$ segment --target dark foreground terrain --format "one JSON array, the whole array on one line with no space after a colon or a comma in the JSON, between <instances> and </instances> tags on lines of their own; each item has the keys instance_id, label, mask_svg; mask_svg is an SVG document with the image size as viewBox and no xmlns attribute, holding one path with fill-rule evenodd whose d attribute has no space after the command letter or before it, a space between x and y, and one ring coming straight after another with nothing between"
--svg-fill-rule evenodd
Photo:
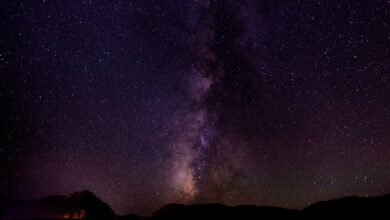
<instances>
[{"instance_id":1,"label":"dark foreground terrain","mask_svg":"<svg viewBox=\"0 0 390 220\"><path fill-rule=\"evenodd\" d=\"M37 220L42 219L77 219L100 220L136 220L140 219L175 220L210 219L247 220L262 219L266 220L291 219L373 219L390 219L390 194L376 197L348 197L334 200L319 202L302 210L293 210L274 207L243 205L231 207L220 204L187 205L171 204L165 206L153 213L153 217L142 217L134 215L120 216L115 214L109 206L89 191L82 191L66 196L51 196L37 200L7 200L3 199L1 203L2 219L6 220L17 219L33 219Z\"/></svg>"}]
</instances>

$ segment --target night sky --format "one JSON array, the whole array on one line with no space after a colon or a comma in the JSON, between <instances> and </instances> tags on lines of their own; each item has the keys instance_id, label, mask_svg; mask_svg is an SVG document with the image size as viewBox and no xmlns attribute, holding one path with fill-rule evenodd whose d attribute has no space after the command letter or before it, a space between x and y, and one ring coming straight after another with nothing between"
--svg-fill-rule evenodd
<instances>
[{"instance_id":1,"label":"night sky","mask_svg":"<svg viewBox=\"0 0 390 220\"><path fill-rule=\"evenodd\" d=\"M294 208L302 208L316 201L352 195L377 195L390 192L390 0L317 0L223 0L114 0L110 1L80 0L13 0L1 2L0 11L0 195L13 198L38 198L52 194L64 194L87 189L111 205L118 214L133 213L146 215L168 203L210 203L270 205Z\"/></svg>"}]
</instances>

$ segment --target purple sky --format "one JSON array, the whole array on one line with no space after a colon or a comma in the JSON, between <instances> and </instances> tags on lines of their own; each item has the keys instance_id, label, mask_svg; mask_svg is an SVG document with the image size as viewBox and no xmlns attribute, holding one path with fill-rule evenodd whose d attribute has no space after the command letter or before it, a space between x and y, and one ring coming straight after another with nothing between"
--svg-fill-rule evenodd
<instances>
[{"instance_id":1,"label":"purple sky","mask_svg":"<svg viewBox=\"0 0 390 220\"><path fill-rule=\"evenodd\" d=\"M0 12L0 193L7 197L37 198L52 194L63 194L88 189L110 204L117 213L134 213L146 215L169 202L188 203L219 202L229 204L251 204L301 208L315 201L351 195L375 195L390 192L390 1L367 1L252 0L240 1L204 0L84 1L76 0L58 1L19 0L3 2Z\"/></svg>"}]
</instances>

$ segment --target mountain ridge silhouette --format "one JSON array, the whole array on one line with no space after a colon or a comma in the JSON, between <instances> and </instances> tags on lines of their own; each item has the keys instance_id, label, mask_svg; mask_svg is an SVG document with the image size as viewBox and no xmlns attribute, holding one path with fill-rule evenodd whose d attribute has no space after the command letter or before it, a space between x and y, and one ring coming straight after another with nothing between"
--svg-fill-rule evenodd
<instances>
[{"instance_id":1,"label":"mountain ridge silhouette","mask_svg":"<svg viewBox=\"0 0 390 220\"><path fill-rule=\"evenodd\" d=\"M1 207L4 212L1 219L6 220L18 219L33 220L65 219L112 220L177 220L186 219L190 220L201 219L222 219L233 220L270 219L274 220L283 219L287 220L314 219L389 219L390 215L390 194L372 197L362 197L352 196L318 202L308 206L302 210L268 206L242 205L230 206L219 203L199 204L193 204L189 205L172 203L168 204L153 212L152 216L144 217L133 214L125 215L116 215L109 205L100 199L90 191L86 190L66 195L52 195L40 199L30 200L1 199Z\"/></svg>"}]
</instances>

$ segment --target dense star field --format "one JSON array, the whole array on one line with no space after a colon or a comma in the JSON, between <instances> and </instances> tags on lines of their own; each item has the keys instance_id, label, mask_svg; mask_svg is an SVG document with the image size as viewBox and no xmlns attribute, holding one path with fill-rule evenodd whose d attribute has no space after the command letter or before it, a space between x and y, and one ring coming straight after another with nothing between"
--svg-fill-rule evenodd
<instances>
[{"instance_id":1,"label":"dense star field","mask_svg":"<svg viewBox=\"0 0 390 220\"><path fill-rule=\"evenodd\" d=\"M351 195L377 195L390 192L390 0L355 0L351 1L309 0L145 0L141 1L49 0L3 1L0 7L0 194L8 198L37 198L52 194L63 194L88 189L110 204L117 213L134 213L146 215L168 203L210 203L270 205L293 208L301 208L316 201Z\"/></svg>"}]
</instances>

